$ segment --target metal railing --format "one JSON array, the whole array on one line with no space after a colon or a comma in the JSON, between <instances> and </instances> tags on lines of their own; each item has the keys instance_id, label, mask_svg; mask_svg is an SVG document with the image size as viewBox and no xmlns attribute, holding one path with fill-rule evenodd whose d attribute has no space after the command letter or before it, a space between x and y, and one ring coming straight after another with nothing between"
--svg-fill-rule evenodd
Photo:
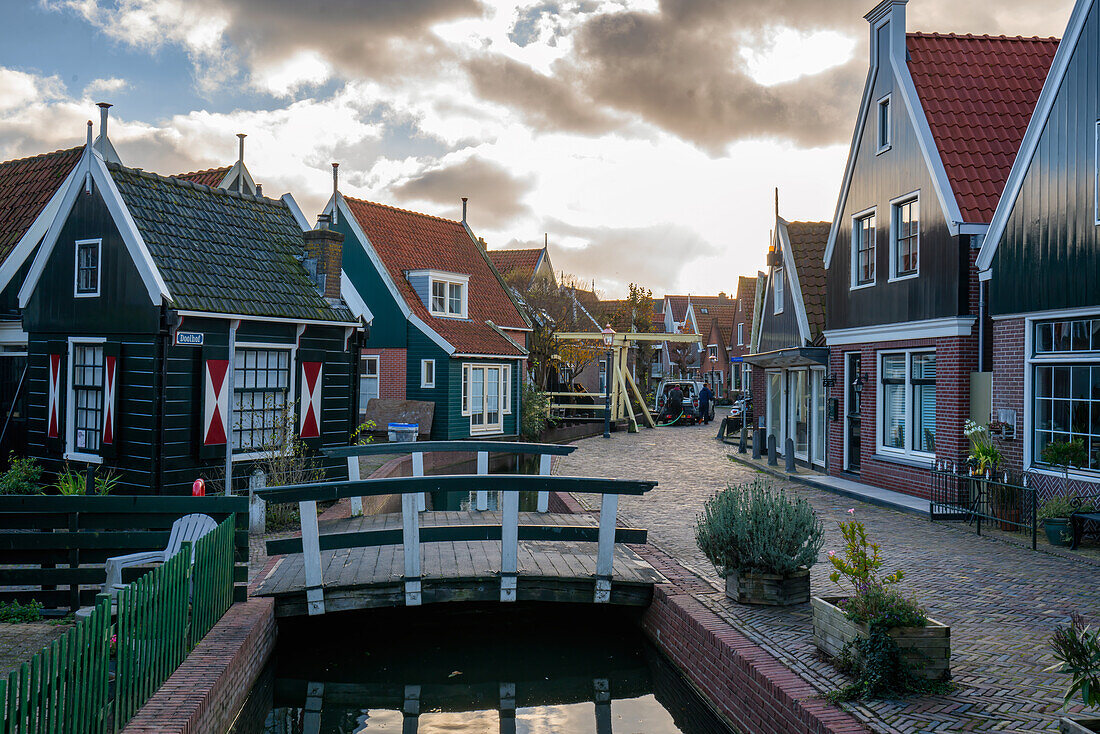
<instances>
[{"instance_id":1,"label":"metal railing","mask_svg":"<svg viewBox=\"0 0 1100 734\"><path fill-rule=\"evenodd\" d=\"M639 495L655 487L658 482L550 476L550 460L552 454L567 454L576 447L522 443L446 441L376 444L329 449L325 454L349 458L349 473L353 457L372 454L412 453L414 476L315 483L262 489L256 491L266 502L299 502L302 538L268 541L267 554L302 553L308 615L325 614L324 585L321 550L400 544L403 548L405 604L411 606L421 605L421 543L501 540L501 602L512 602L517 600L518 540L597 541L594 603L610 602L614 543L645 543L645 530L616 528L619 494ZM402 529L382 530L319 535L316 502L384 495L402 496ZM423 497L427 492L501 492L503 522L499 525L461 525L421 528L419 520ZM555 490L602 494L598 527L519 525L519 494L526 491L539 493L538 512L546 512L548 493ZM478 475L423 476L423 452L478 452ZM540 455L540 475L488 474L488 452Z\"/></svg>"},{"instance_id":2,"label":"metal railing","mask_svg":"<svg viewBox=\"0 0 1100 734\"><path fill-rule=\"evenodd\" d=\"M117 621L112 625L112 600L108 594L98 594L92 613L0 681L0 734L52 733L69 734L103 734L120 731L176 669L232 604L235 518L231 516L193 545L184 542L178 554L121 590L117 597ZM115 664L113 685L110 677L112 660Z\"/></svg>"},{"instance_id":3,"label":"metal railing","mask_svg":"<svg viewBox=\"0 0 1100 734\"><path fill-rule=\"evenodd\" d=\"M1037 548L1037 519L1038 493L1036 488L1029 486L1027 475L1018 475L1005 471L974 476L963 466L940 463L931 472L930 501L930 520L963 521L974 526L977 534L981 534L983 524L1003 530L1030 533L1032 550Z\"/></svg>"}]
</instances>

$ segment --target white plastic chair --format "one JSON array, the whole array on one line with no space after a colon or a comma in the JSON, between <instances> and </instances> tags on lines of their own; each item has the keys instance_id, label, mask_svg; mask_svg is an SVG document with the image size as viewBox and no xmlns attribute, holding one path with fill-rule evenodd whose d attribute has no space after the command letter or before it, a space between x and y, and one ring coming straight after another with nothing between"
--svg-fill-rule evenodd
<instances>
[{"instance_id":1,"label":"white plastic chair","mask_svg":"<svg viewBox=\"0 0 1100 734\"><path fill-rule=\"evenodd\" d=\"M184 542L194 542L217 528L217 522L208 515L195 513L181 517L173 523L167 548L161 551L146 551L108 558L105 565L107 577L103 592L115 596L119 590L127 585L122 582L122 569L132 567L165 562L180 551Z\"/></svg>"}]
</instances>

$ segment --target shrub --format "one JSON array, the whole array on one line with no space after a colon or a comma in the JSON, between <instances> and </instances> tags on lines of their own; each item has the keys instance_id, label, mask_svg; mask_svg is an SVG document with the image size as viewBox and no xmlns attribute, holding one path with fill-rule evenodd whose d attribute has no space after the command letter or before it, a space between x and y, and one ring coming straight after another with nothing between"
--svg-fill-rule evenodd
<instances>
[{"instance_id":1,"label":"shrub","mask_svg":"<svg viewBox=\"0 0 1100 734\"><path fill-rule=\"evenodd\" d=\"M1100 632L1089 628L1080 614L1072 613L1070 625L1057 627L1049 643L1059 662L1047 669L1070 675L1071 682L1064 696L1064 701L1067 705L1078 693L1085 707L1100 707Z\"/></svg>"},{"instance_id":2,"label":"shrub","mask_svg":"<svg viewBox=\"0 0 1100 734\"><path fill-rule=\"evenodd\" d=\"M1043 520L1057 518L1068 518L1070 514L1076 511L1089 512L1093 510L1093 503L1089 501L1081 501L1079 505L1073 503L1078 498L1074 495L1053 497L1042 504L1037 513L1036 519L1040 524Z\"/></svg>"},{"instance_id":3,"label":"shrub","mask_svg":"<svg viewBox=\"0 0 1100 734\"><path fill-rule=\"evenodd\" d=\"M31 600L25 604L21 604L17 601L9 602L0 602L0 623L23 623L36 622L41 620L41 614L42 604L36 600Z\"/></svg>"},{"instance_id":4,"label":"shrub","mask_svg":"<svg viewBox=\"0 0 1100 734\"><path fill-rule=\"evenodd\" d=\"M539 439L546 428L555 424L554 420L549 417L549 411L550 401L549 397L530 382L524 381L522 388L520 431L523 437L529 441L534 441Z\"/></svg>"},{"instance_id":5,"label":"shrub","mask_svg":"<svg viewBox=\"0 0 1100 734\"><path fill-rule=\"evenodd\" d=\"M39 485L42 469L35 459L29 457L19 458L13 451L9 457L9 468L0 479L0 495L16 495L41 494L41 489Z\"/></svg>"},{"instance_id":6,"label":"shrub","mask_svg":"<svg viewBox=\"0 0 1100 734\"><path fill-rule=\"evenodd\" d=\"M828 557L834 569L829 578L836 584L843 586L842 577L855 594L874 586L883 586L901 581L905 574L900 570L885 576L878 576L882 563L879 545L869 541L863 522L852 520L847 522L838 523L845 541L844 555L839 556L830 550ZM849 514L854 514L854 510L848 510Z\"/></svg>"},{"instance_id":7,"label":"shrub","mask_svg":"<svg viewBox=\"0 0 1100 734\"><path fill-rule=\"evenodd\" d=\"M714 566L717 573L723 577L735 570L784 575L809 567L816 563L823 540L823 528L807 500L788 496L783 490L774 491L768 481L756 480L752 483L728 487L707 500L695 526L696 539L700 548Z\"/></svg>"},{"instance_id":8,"label":"shrub","mask_svg":"<svg viewBox=\"0 0 1100 734\"><path fill-rule=\"evenodd\" d=\"M893 587L887 586L870 586L860 593L840 601L838 605L850 620L867 625L872 628L879 627L886 629L897 627L925 627L928 621L925 611L916 601L906 597Z\"/></svg>"},{"instance_id":9,"label":"shrub","mask_svg":"<svg viewBox=\"0 0 1100 734\"><path fill-rule=\"evenodd\" d=\"M86 494L86 477L81 473L73 469L66 463L61 471L58 475L54 486L60 494L65 496L82 495Z\"/></svg>"}]
</instances>

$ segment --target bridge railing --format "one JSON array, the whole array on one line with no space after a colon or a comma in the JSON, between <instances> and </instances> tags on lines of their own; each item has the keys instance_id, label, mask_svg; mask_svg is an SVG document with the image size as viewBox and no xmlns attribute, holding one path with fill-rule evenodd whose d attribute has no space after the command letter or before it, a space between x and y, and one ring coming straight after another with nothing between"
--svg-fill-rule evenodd
<instances>
[{"instance_id":1,"label":"bridge railing","mask_svg":"<svg viewBox=\"0 0 1100 734\"><path fill-rule=\"evenodd\" d=\"M477 453L477 475L489 475L489 453L521 455L538 455L540 459L539 475L550 476L552 457L568 455L576 450L576 446L552 444L490 441L425 441L421 442L394 442L330 448L324 450L325 455L334 458L346 458L349 480L360 480L359 457L366 456L411 454L413 476L424 476L423 453ZM488 510L488 490L475 489L475 508L480 511ZM548 512L548 492L539 492L537 500L537 512ZM352 496L350 500L352 516L362 515L362 498ZM417 499L419 511L425 511L427 499L422 495Z\"/></svg>"},{"instance_id":2,"label":"bridge railing","mask_svg":"<svg viewBox=\"0 0 1100 734\"><path fill-rule=\"evenodd\" d=\"M518 540L597 542L594 603L610 602L615 543L645 543L646 530L616 527L619 495L639 495L655 487L657 482L591 478L551 476L547 473L537 475L496 474L420 476L364 479L294 485L256 490L268 502L299 502L302 538L267 541L269 555L303 553L307 610L310 615L325 614L324 585L321 550L401 544L403 548L405 605L412 606L422 604L421 543L501 540L500 601L512 602L517 600ZM402 529L380 530L319 535L316 502L380 495L402 495ZM418 498L426 492L469 491L473 485L477 490L502 492L502 524L420 526ZM598 527L538 525L519 526L519 492L543 492L559 491L602 494Z\"/></svg>"}]
</instances>

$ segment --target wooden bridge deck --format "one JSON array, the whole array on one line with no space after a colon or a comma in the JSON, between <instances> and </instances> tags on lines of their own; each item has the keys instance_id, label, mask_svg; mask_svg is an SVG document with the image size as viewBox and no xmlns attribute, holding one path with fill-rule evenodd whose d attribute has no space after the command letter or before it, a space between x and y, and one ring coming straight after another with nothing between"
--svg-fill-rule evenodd
<instances>
[{"instance_id":1,"label":"wooden bridge deck","mask_svg":"<svg viewBox=\"0 0 1100 734\"><path fill-rule=\"evenodd\" d=\"M404 558L401 544L322 551L325 609L335 611L404 605ZM500 600L501 541L425 542L421 547L423 603ZM517 601L593 602L597 558L595 542L520 541L518 555ZM283 556L258 584L255 595L274 597L277 616L297 616L307 614L305 567L302 553ZM659 573L623 544L615 545L610 604L641 606L649 604L653 585L663 580ZM500 511L419 512L420 531L430 527L493 524L500 525L504 517ZM402 520L400 513L357 517L325 524L321 529L323 534L379 530L401 530ZM539 513L519 513L520 526L574 526L597 527L593 518L582 515Z\"/></svg>"}]
</instances>

